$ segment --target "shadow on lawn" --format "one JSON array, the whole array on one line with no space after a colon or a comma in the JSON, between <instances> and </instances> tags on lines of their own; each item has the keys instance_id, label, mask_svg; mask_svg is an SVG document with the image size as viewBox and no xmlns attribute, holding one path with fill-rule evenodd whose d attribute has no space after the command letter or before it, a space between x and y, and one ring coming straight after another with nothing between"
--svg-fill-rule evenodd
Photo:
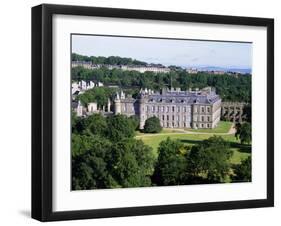
<instances>
[{"instance_id":1,"label":"shadow on lawn","mask_svg":"<svg viewBox=\"0 0 281 226\"><path fill-rule=\"evenodd\" d=\"M251 153L251 145L236 143L238 142L228 141L229 144L231 148L238 148L240 152L245 153ZM186 144L195 145L199 144L203 141L197 140L183 139L179 139L179 141Z\"/></svg>"},{"instance_id":2,"label":"shadow on lawn","mask_svg":"<svg viewBox=\"0 0 281 226\"><path fill-rule=\"evenodd\" d=\"M235 142L231 142L230 140L229 144L230 142L230 147L234 148L238 148L240 152L245 153L251 153L251 150L252 146L250 145L237 143Z\"/></svg>"},{"instance_id":3,"label":"shadow on lawn","mask_svg":"<svg viewBox=\"0 0 281 226\"><path fill-rule=\"evenodd\" d=\"M203 141L198 140L194 140L184 139L178 139L180 142L193 145L199 144Z\"/></svg>"}]
</instances>

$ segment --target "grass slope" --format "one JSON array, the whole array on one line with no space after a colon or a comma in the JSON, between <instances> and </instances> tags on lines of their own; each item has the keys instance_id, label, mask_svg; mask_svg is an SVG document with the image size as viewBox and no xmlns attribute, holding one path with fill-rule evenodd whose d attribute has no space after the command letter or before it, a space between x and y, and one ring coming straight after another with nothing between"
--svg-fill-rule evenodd
<instances>
[{"instance_id":1,"label":"grass slope","mask_svg":"<svg viewBox=\"0 0 281 226\"><path fill-rule=\"evenodd\" d=\"M185 129L188 131L196 132L213 133L228 133L232 125L232 122L222 121L220 121L217 126L216 128L212 129Z\"/></svg>"},{"instance_id":2,"label":"grass slope","mask_svg":"<svg viewBox=\"0 0 281 226\"><path fill-rule=\"evenodd\" d=\"M160 142L167 139L169 137L172 139L177 139L187 145L194 145L199 143L203 140L207 139L212 136L214 135L212 134L184 134L186 133L180 134L165 134L165 131L164 133L156 134L138 134L137 139L141 139L144 143L152 147L155 158L158 155L157 150L158 147ZM225 140L230 142L231 147L234 152L233 157L232 155L231 163L236 164L240 163L243 159L247 158L251 153L251 146L245 145L241 145L238 140L237 141L235 137L232 133L231 135L221 135Z\"/></svg>"}]
</instances>

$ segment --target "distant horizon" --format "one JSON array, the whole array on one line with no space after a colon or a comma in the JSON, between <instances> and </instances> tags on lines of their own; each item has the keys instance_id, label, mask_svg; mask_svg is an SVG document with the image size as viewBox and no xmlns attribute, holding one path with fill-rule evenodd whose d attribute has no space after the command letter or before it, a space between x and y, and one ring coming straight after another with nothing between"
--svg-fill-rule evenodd
<instances>
[{"instance_id":1,"label":"distant horizon","mask_svg":"<svg viewBox=\"0 0 281 226\"><path fill-rule=\"evenodd\" d=\"M184 69L196 69L207 70L212 71L219 70L227 72L228 71L232 72L247 73L252 73L252 69L250 68L238 68L232 67L231 68L225 67L221 67L209 65L205 65L191 66L173 65L162 65L166 67L173 66L175 66L180 67ZM106 57L104 56L84 55L81 56L94 57ZM141 61L149 64L159 64L154 62L149 62ZM127 58L131 58L132 60L136 60L139 61L141 60L137 59L131 57L126 57ZM126 58L122 56L113 56L111 57L115 57ZM73 53L76 54L78 53ZM110 57L112 56L107 56ZM81 55L80 53L79 55Z\"/></svg>"},{"instance_id":2,"label":"distant horizon","mask_svg":"<svg viewBox=\"0 0 281 226\"><path fill-rule=\"evenodd\" d=\"M105 57L114 56L130 58L150 64L161 64L165 66L179 66L185 68L204 68L209 67L227 69L240 69L252 71L252 43L213 41L191 40L159 39L155 38L120 37L110 36L81 35L72 35L72 53L74 53L86 56Z\"/></svg>"}]
</instances>

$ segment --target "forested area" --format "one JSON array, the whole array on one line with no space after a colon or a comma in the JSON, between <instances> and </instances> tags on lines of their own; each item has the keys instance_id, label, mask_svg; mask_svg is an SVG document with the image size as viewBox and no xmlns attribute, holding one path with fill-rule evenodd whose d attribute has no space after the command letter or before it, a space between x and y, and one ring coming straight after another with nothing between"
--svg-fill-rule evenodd
<instances>
[{"instance_id":1,"label":"forested area","mask_svg":"<svg viewBox=\"0 0 281 226\"><path fill-rule=\"evenodd\" d=\"M76 54L77 53L72 53L72 61L78 61L91 62L92 64L96 64L115 65L147 65L147 63L130 58L126 58L117 56L104 57L100 56L87 56Z\"/></svg>"},{"instance_id":2,"label":"forested area","mask_svg":"<svg viewBox=\"0 0 281 226\"><path fill-rule=\"evenodd\" d=\"M172 84L173 87L179 87L183 90L198 88L200 89L209 86L215 87L217 92L221 97L223 101L244 102L251 103L251 76L239 74L237 75L231 75L227 74L221 75L209 74L205 72L200 72L197 74L188 74L185 70L179 69L172 70L168 73L162 73L146 72L142 73L135 71L126 71L119 69L114 69L110 70L106 67L102 67L98 69L86 69L80 66L72 68L72 81L87 80L99 81L107 85L115 85L124 88L128 88L132 90L132 93L136 93L140 88L148 88L157 91L164 87L168 87Z\"/></svg>"}]
</instances>

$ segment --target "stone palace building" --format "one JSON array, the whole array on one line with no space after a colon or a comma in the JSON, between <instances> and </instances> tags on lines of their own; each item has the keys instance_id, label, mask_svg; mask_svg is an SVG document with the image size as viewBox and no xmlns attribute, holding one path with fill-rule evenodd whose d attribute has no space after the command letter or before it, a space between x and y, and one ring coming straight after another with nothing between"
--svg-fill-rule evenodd
<instances>
[{"instance_id":1,"label":"stone palace building","mask_svg":"<svg viewBox=\"0 0 281 226\"><path fill-rule=\"evenodd\" d=\"M183 91L179 88L163 88L161 92L156 93L151 90L141 90L137 98L133 98L130 96L126 96L121 90L121 93L117 93L114 102L114 114L123 114L127 116L137 115L140 119L140 128L143 129L146 119L155 116L159 118L162 127L167 128L215 128L220 120L221 112L221 100L220 96L216 94L215 90L210 87L207 87L201 90L198 89L194 90Z\"/></svg>"}]
</instances>

